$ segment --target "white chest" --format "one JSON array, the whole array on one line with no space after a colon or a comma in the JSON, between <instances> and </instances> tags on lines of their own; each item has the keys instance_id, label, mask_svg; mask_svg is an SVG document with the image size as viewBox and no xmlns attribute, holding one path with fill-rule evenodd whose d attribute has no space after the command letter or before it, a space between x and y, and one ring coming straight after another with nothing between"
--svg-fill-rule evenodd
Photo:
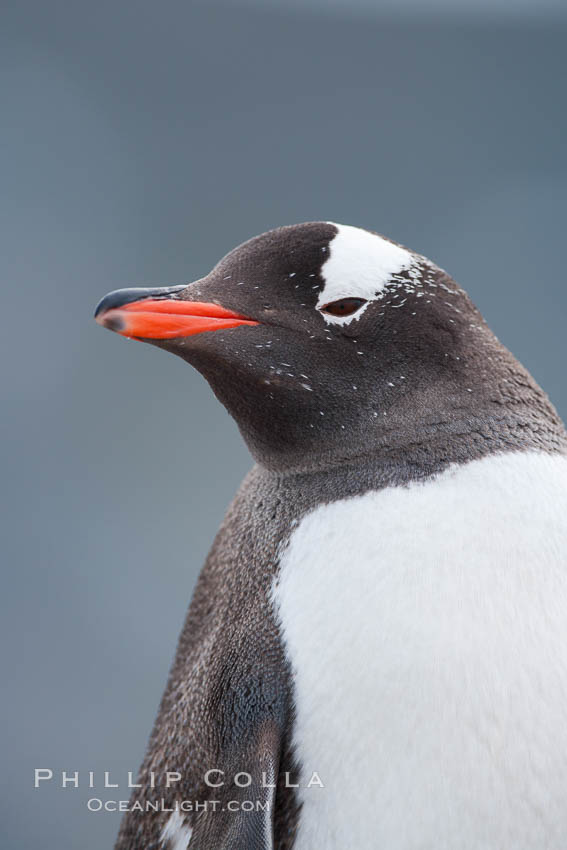
<instances>
[{"instance_id":1,"label":"white chest","mask_svg":"<svg viewBox=\"0 0 567 850\"><path fill-rule=\"evenodd\" d=\"M371 493L318 508L302 520L283 555L280 576L273 595L294 677L296 716L294 741L305 778L317 771L326 788L300 789L303 807L296 849L359 850L503 850L562 850L567 844L567 459L532 453L515 453L481 460L447 471L432 482Z\"/></svg>"}]
</instances>

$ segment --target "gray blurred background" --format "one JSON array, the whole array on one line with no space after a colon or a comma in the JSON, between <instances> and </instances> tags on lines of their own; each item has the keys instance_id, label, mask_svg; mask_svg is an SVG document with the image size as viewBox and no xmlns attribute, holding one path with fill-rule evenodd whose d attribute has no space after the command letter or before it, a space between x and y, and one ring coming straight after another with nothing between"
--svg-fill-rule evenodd
<instances>
[{"instance_id":1,"label":"gray blurred background","mask_svg":"<svg viewBox=\"0 0 567 850\"><path fill-rule=\"evenodd\" d=\"M393 1L216 3L53 0L49 3L3 0L0 29L1 111L2 419L3 507L3 690L2 848L92 850L111 846L120 816L86 811L87 797L126 799L125 777L141 760L195 579L221 517L250 460L235 427L200 377L175 357L102 331L90 318L97 298L116 287L187 282L204 274L230 247L273 226L322 218L374 228L437 260L467 288L499 336L523 360L566 417L565 213L567 191L565 83L567 22L559 2ZM79 790L46 786L33 790L33 767L84 771ZM104 769L122 789L101 789ZM95 792L85 787L88 769L97 772Z\"/></svg>"}]
</instances>

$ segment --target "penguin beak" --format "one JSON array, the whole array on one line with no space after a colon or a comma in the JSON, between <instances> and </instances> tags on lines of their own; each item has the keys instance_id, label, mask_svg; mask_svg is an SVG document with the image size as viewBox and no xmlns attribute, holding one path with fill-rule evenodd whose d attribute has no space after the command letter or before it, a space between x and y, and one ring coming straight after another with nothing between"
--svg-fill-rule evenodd
<instances>
[{"instance_id":1,"label":"penguin beak","mask_svg":"<svg viewBox=\"0 0 567 850\"><path fill-rule=\"evenodd\" d=\"M258 325L259 323L214 303L182 300L177 294L188 288L184 285L174 287L120 289L107 294L97 305L94 316L97 323L128 338L139 339L168 339L186 337L209 331L224 330L242 325Z\"/></svg>"}]
</instances>

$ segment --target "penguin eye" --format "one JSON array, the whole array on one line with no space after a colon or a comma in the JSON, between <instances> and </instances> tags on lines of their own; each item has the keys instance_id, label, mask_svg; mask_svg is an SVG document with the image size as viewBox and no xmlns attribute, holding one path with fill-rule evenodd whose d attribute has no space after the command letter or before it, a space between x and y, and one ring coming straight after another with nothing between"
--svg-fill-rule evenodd
<instances>
[{"instance_id":1,"label":"penguin eye","mask_svg":"<svg viewBox=\"0 0 567 850\"><path fill-rule=\"evenodd\" d=\"M320 309L324 312L334 316L347 316L352 314L362 307L367 302L366 299L352 297L338 300L325 305Z\"/></svg>"}]
</instances>

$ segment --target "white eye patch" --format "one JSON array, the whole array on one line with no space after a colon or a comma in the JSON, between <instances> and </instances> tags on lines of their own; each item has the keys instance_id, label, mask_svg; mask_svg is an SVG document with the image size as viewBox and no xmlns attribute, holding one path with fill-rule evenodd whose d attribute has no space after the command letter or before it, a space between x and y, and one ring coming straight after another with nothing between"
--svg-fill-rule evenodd
<instances>
[{"instance_id":1,"label":"white eye patch","mask_svg":"<svg viewBox=\"0 0 567 850\"><path fill-rule=\"evenodd\" d=\"M351 298L360 298L366 301L356 312L346 316L336 316L321 312L325 320L329 324L345 325L360 318L370 303L379 296L393 275L397 274L410 267L415 260L414 255L405 249L361 228L328 222L338 228L338 233L331 241L329 247L329 256L322 266L321 275L324 281L324 286L318 297L317 309L337 300Z\"/></svg>"}]
</instances>

